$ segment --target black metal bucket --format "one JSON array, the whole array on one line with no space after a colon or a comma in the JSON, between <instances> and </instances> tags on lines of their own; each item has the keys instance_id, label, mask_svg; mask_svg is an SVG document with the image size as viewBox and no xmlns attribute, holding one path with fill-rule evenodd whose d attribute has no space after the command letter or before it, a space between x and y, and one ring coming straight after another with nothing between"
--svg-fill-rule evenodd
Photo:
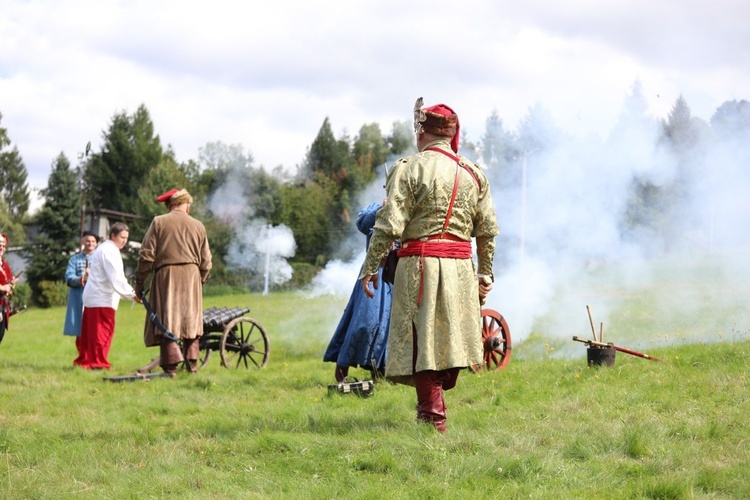
<instances>
[{"instance_id":1,"label":"black metal bucket","mask_svg":"<svg viewBox=\"0 0 750 500\"><path fill-rule=\"evenodd\" d=\"M608 347L589 347L587 350L587 354L588 366L614 366L616 351L612 346Z\"/></svg>"}]
</instances>

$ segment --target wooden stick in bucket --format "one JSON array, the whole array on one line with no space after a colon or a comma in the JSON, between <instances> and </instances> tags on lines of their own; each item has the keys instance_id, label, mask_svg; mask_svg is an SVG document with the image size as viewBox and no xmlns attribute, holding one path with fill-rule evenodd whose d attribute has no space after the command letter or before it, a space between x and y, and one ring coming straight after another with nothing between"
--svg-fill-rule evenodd
<instances>
[{"instance_id":1,"label":"wooden stick in bucket","mask_svg":"<svg viewBox=\"0 0 750 500\"><path fill-rule=\"evenodd\" d=\"M592 317L592 315L590 309L588 305L585 306L587 310L594 339L595 342L599 342Z\"/></svg>"}]
</instances>

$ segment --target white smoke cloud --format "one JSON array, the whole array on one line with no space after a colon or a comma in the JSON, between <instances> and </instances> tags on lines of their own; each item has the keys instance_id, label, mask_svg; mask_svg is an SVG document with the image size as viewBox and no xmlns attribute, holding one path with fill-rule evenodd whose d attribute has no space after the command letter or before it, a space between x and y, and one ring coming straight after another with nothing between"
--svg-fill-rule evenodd
<instances>
[{"instance_id":1,"label":"white smoke cloud","mask_svg":"<svg viewBox=\"0 0 750 500\"><path fill-rule=\"evenodd\" d=\"M661 124L655 120L648 125L613 130L608 141L590 137L584 142L558 137L557 147L527 156L525 189L492 189L502 235L498 240L499 248L496 257L496 284L486 306L501 312L511 328L513 343L521 343L533 333L553 338L568 338L574 335L591 338L591 329L585 307L590 304L597 332L602 323L612 342L617 332L632 329L632 325L611 325L613 311L621 321L630 296L649 293L648 311L634 311L633 321L646 325L636 338L622 339L636 346L669 336L663 332L676 332L692 341L718 340L716 333L740 322L748 331L747 313L730 314L741 310L737 293L750 271L748 264L740 264L731 256L744 250L750 242L746 222L750 214L750 198L745 193L750 185L748 142L720 143L708 139L706 148L694 152L690 159L678 158L659 137ZM668 186L678 179L678 162L692 162L693 176L688 176L678 211L680 219L686 221L674 235L624 234L622 222L631 196L634 176L657 186ZM670 287L671 282L685 283L685 273L698 267L705 261L711 270L696 280L696 287ZM501 172L488 171L493 186L502 186ZM721 288L726 293L706 292L710 286ZM506 254L506 260L499 265L497 255Z\"/></svg>"},{"instance_id":2,"label":"white smoke cloud","mask_svg":"<svg viewBox=\"0 0 750 500\"><path fill-rule=\"evenodd\" d=\"M329 295L342 298L348 297L352 292L361 269L366 254L365 250L361 252L348 262L341 260L333 260L328 263L324 269L313 278L310 289L305 293L311 297L315 297L323 295Z\"/></svg>"},{"instance_id":3,"label":"white smoke cloud","mask_svg":"<svg viewBox=\"0 0 750 500\"><path fill-rule=\"evenodd\" d=\"M254 219L235 226L235 234L229 246L226 260L229 267L250 271L256 274L264 276L264 293L268 293L268 284L281 285L291 279L293 271L286 259L294 256L296 247L292 231L287 226L269 226L261 219Z\"/></svg>"},{"instance_id":4,"label":"white smoke cloud","mask_svg":"<svg viewBox=\"0 0 750 500\"><path fill-rule=\"evenodd\" d=\"M226 224L233 226L240 224L242 220L252 218L255 212L253 207L245 201L247 198L245 194L245 184L241 176L234 170L230 170L226 182L219 186L209 197L208 206L212 213L221 221Z\"/></svg>"},{"instance_id":5,"label":"white smoke cloud","mask_svg":"<svg viewBox=\"0 0 750 500\"><path fill-rule=\"evenodd\" d=\"M293 270L287 259L295 255L296 245L292 231L284 225L270 226L263 218L253 218L255 211L245 192L246 179L231 170L226 182L217 188L209 198L209 208L216 217L233 228L234 235L228 248L226 262L229 267L247 271L254 275L263 276L263 293L267 295L270 285L282 285L292 278Z\"/></svg>"}]
</instances>

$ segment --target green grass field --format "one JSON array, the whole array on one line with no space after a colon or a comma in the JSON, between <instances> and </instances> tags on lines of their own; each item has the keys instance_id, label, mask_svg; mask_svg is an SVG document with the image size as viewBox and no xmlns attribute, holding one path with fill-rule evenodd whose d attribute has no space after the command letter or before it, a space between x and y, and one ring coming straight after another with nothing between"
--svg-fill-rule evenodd
<instances>
[{"instance_id":1,"label":"green grass field","mask_svg":"<svg viewBox=\"0 0 750 500\"><path fill-rule=\"evenodd\" d=\"M128 374L158 354L142 345L143 308L123 302L118 312L109 373L73 369L74 340L60 334L65 309L33 309L12 318L10 330L0 348L0 497L5 498L522 498L750 498L750 388L748 381L750 338L735 300L723 308L715 304L733 331L706 318L662 323L663 311L653 308L658 290L622 298L611 316L621 325L618 337L628 347L639 329L682 337L682 341L647 343L649 353L666 360L660 363L618 353L614 367L588 368L584 346L546 330L552 319L541 317L531 338L514 346L512 362L502 371L463 373L456 389L447 393L448 432L445 436L415 422L413 389L381 382L370 399L326 394L332 380L333 364L322 362L322 354L347 300L329 297L308 298L294 292L206 298L205 306L247 306L269 334L272 355L264 370L221 368L218 352L197 375L118 384L103 381L101 377ZM576 304L586 326L584 303ZM369 373L355 369L352 374L364 379ZM723 292L717 302L727 304Z\"/></svg>"}]
</instances>

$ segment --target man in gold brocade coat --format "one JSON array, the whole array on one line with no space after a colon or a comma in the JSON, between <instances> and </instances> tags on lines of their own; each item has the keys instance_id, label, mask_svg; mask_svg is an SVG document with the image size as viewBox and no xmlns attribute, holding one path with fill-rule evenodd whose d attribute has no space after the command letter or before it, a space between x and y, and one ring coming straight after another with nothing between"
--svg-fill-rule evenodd
<instances>
[{"instance_id":1,"label":"man in gold brocade coat","mask_svg":"<svg viewBox=\"0 0 750 500\"><path fill-rule=\"evenodd\" d=\"M360 279L366 294L372 296L371 283L378 288L378 265L394 240L400 240L402 245L393 288L393 301L385 373L392 381L415 386L417 394L417 420L430 423L441 433L446 430L446 409L443 391L454 388L460 369L483 363L480 304L492 288L495 238L499 231L488 181L481 169L465 158L458 157L459 119L451 108L442 104L424 108L420 97L414 110L418 153L397 161L387 175L387 204L379 211ZM477 265L472 258L471 238L476 240Z\"/></svg>"}]
</instances>

